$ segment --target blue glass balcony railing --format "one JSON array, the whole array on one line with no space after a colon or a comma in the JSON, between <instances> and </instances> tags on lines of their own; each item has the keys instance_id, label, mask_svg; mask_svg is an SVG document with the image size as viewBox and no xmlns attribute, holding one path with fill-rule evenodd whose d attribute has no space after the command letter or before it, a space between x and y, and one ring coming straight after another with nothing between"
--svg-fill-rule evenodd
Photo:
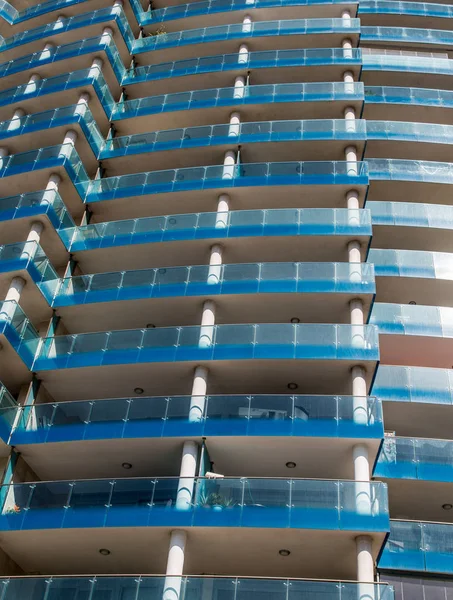
<instances>
[{"instance_id":1,"label":"blue glass balcony railing","mask_svg":"<svg viewBox=\"0 0 453 600\"><path fill-rule=\"evenodd\" d=\"M46 215L56 230L67 228L75 227L75 224L58 192L45 190L44 191L32 192L14 196L0 198L0 221L7 221L41 215Z\"/></svg>"},{"instance_id":2,"label":"blue glass balcony railing","mask_svg":"<svg viewBox=\"0 0 453 600\"><path fill-rule=\"evenodd\" d=\"M218 213L201 213L163 216L102 223L59 230L59 233L67 248L74 252L99 248L116 247L133 244L158 243L165 241L188 240L216 238L276 236L371 236L371 220L368 210L359 210L352 213L346 209L324 209L281 209L238 211L233 211L224 217L220 226Z\"/></svg>"},{"instance_id":3,"label":"blue glass balcony railing","mask_svg":"<svg viewBox=\"0 0 453 600\"><path fill-rule=\"evenodd\" d=\"M0 178L23 174L37 170L64 167L68 176L72 181L81 198L85 198L86 192L88 187L89 179L81 160L77 152L72 144L64 144L62 145L48 147L8 156L4 158L0 159Z\"/></svg>"},{"instance_id":4,"label":"blue glass balcony railing","mask_svg":"<svg viewBox=\"0 0 453 600\"><path fill-rule=\"evenodd\" d=\"M380 121L366 120L366 136L368 140L393 140L415 142L446 144L453 144L453 126L441 124L393 121Z\"/></svg>"},{"instance_id":5,"label":"blue glass balcony railing","mask_svg":"<svg viewBox=\"0 0 453 600\"><path fill-rule=\"evenodd\" d=\"M391 225L409 227L418 227L440 229L453 229L453 206L443 205L402 202L385 202L371 201L366 204L371 213L372 222L374 226L382 225L386 226ZM452 171L452 183L453 181L453 169ZM445 179L449 178L447 173Z\"/></svg>"},{"instance_id":6,"label":"blue glass balcony railing","mask_svg":"<svg viewBox=\"0 0 453 600\"><path fill-rule=\"evenodd\" d=\"M37 285L49 304L51 304L60 281L56 272L41 247L35 241L30 241L0 246L0 273L11 272L25 270L28 272L31 278Z\"/></svg>"},{"instance_id":7,"label":"blue glass balcony railing","mask_svg":"<svg viewBox=\"0 0 453 600\"><path fill-rule=\"evenodd\" d=\"M426 306L384 303L375 303L371 314L370 321L371 324L377 325L380 334L397 334L422 336L449 337L453 337L453 308L447 307Z\"/></svg>"},{"instance_id":8,"label":"blue glass balcony railing","mask_svg":"<svg viewBox=\"0 0 453 600\"><path fill-rule=\"evenodd\" d=\"M243 10L247 10L296 6L327 5L339 5L348 3L344 0L290 0L290 3L283 0L205 0L191 3L165 7L160 9L156 9L145 13L141 19L141 25L151 25L156 23L188 18L190 17L214 14L221 12L231 12Z\"/></svg>"},{"instance_id":9,"label":"blue glass balcony railing","mask_svg":"<svg viewBox=\"0 0 453 600\"><path fill-rule=\"evenodd\" d=\"M385 437L374 471L374 476L378 477L402 479L413 479L430 481L453 482L453 442L448 440L424 439L397 437Z\"/></svg>"},{"instance_id":10,"label":"blue glass balcony railing","mask_svg":"<svg viewBox=\"0 0 453 600\"><path fill-rule=\"evenodd\" d=\"M422 251L379 249L370 249L367 260L374 265L377 276L394 276L449 280L453 280L453 268L452 253Z\"/></svg>"},{"instance_id":11,"label":"blue glass balcony railing","mask_svg":"<svg viewBox=\"0 0 453 600\"><path fill-rule=\"evenodd\" d=\"M417 106L427 106L443 108L453 108L453 91L423 88L385 86L366 86L364 90L365 96L365 102L368 104L377 104L386 103L401 104ZM442 5L438 5L448 8L448 6ZM419 3L423 6L428 6L423 4Z\"/></svg>"},{"instance_id":12,"label":"blue glass balcony railing","mask_svg":"<svg viewBox=\"0 0 453 600\"><path fill-rule=\"evenodd\" d=\"M246 86L241 94L234 88L220 88L208 90L199 90L155 96L130 100L116 104L112 117L113 121L154 114L183 110L193 110L221 106L238 106L250 104L258 104L288 102L339 101L339 100L358 101L364 101L364 90L363 83L359 82L350 84L341 82L325 83L311 82L305 83L258 85Z\"/></svg>"},{"instance_id":13,"label":"blue glass balcony railing","mask_svg":"<svg viewBox=\"0 0 453 600\"><path fill-rule=\"evenodd\" d=\"M18 413L19 407L16 401L4 385L0 383L0 437L5 443L9 442L11 432L18 416L21 417L21 413Z\"/></svg>"},{"instance_id":14,"label":"blue glass balcony railing","mask_svg":"<svg viewBox=\"0 0 453 600\"><path fill-rule=\"evenodd\" d=\"M36 339L32 340L29 349L36 357L33 367L34 371L109 365L190 361L197 360L305 360L363 360L376 361L379 357L377 328L372 325L365 325L358 330L350 325L267 323L259 324L218 325L208 329L197 326L126 330L59 336L44 339L36 354Z\"/></svg>"},{"instance_id":15,"label":"blue glass balcony railing","mask_svg":"<svg viewBox=\"0 0 453 600\"><path fill-rule=\"evenodd\" d=\"M107 140L100 156L100 160L121 156L175 149L222 145L234 143L255 143L324 140L366 140L366 122L359 120L352 121L336 119L330 120L310 120L247 122L236 125L224 124L193 127L137 134L114 138Z\"/></svg>"},{"instance_id":16,"label":"blue glass balcony railing","mask_svg":"<svg viewBox=\"0 0 453 600\"><path fill-rule=\"evenodd\" d=\"M453 405L453 371L449 369L380 365L377 371L372 390L373 394L383 401L398 402L413 402L420 403Z\"/></svg>"},{"instance_id":17,"label":"blue glass balcony railing","mask_svg":"<svg viewBox=\"0 0 453 600\"><path fill-rule=\"evenodd\" d=\"M0 517L0 530L58 529L96 527L161 527L178 525L192 527L249 527L386 532L389 527L386 485L379 482L369 482L370 495L368 511L357 508L356 483L352 481L247 478L235 479L226 478L213 480L198 478L193 481L194 491L189 497L185 488L182 496L178 478L129 479L114 480L87 480L12 484L1 491L4 500ZM186 477L184 485L189 485Z\"/></svg>"},{"instance_id":18,"label":"blue glass balcony railing","mask_svg":"<svg viewBox=\"0 0 453 600\"><path fill-rule=\"evenodd\" d=\"M99 36L64 45L58 46L46 51L37 52L0 64L0 77L7 77L13 74L29 70L41 66L67 60L79 56L96 53L104 51L113 71L120 83L125 73L125 69L115 44L111 36Z\"/></svg>"},{"instance_id":19,"label":"blue glass balcony railing","mask_svg":"<svg viewBox=\"0 0 453 600\"><path fill-rule=\"evenodd\" d=\"M447 18L453 18L453 9L450 5L420 2L385 0L361 0L358 10L358 15L365 14L387 14L408 15Z\"/></svg>"},{"instance_id":20,"label":"blue glass balcony railing","mask_svg":"<svg viewBox=\"0 0 453 600\"><path fill-rule=\"evenodd\" d=\"M375 398L354 398L350 396L264 395L241 396L229 395L198 398L187 396L126 398L91 401L76 401L48 404L38 404L18 409L16 404L7 405L9 430L12 428L14 415L19 414L11 440L12 444L29 444L84 440L121 439L175 437L195 435L224 436L281 436L368 439L383 439L382 406Z\"/></svg>"},{"instance_id":21,"label":"blue glass balcony railing","mask_svg":"<svg viewBox=\"0 0 453 600\"><path fill-rule=\"evenodd\" d=\"M213 273L209 266L183 266L74 276L61 280L61 285L56 294L53 306L57 307L72 305L160 297L262 293L329 293L352 294L375 294L374 271L372 264L352 263L262 263L240 264L224 264Z\"/></svg>"},{"instance_id":22,"label":"blue glass balcony railing","mask_svg":"<svg viewBox=\"0 0 453 600\"><path fill-rule=\"evenodd\" d=\"M427 44L449 46L453 44L453 31L422 28L396 27L377 26L361 26L361 42L377 41L382 42L386 41L413 44Z\"/></svg>"},{"instance_id":23,"label":"blue glass balcony railing","mask_svg":"<svg viewBox=\"0 0 453 600\"><path fill-rule=\"evenodd\" d=\"M155 65L149 65L130 69L123 81L123 85L130 85L137 83L154 80L167 79L179 76L237 70L243 71L249 69L307 66L348 65L362 65L362 55L360 49L354 48L345 53L343 49L337 48L321 48L317 49L275 50L250 52L245 59L237 53L195 58Z\"/></svg>"},{"instance_id":24,"label":"blue glass balcony railing","mask_svg":"<svg viewBox=\"0 0 453 600\"><path fill-rule=\"evenodd\" d=\"M92 86L108 117L109 118L115 104L113 97L100 69L94 68L75 71L71 73L67 73L46 79L42 79L37 82L30 84L25 84L8 89L4 91L0 91L0 106L5 106L17 103L24 102L29 99L43 96L67 90Z\"/></svg>"},{"instance_id":25,"label":"blue glass balcony railing","mask_svg":"<svg viewBox=\"0 0 453 600\"><path fill-rule=\"evenodd\" d=\"M105 141L89 108L85 106L72 105L51 110L28 115L8 121L0 122L0 140L4 140L8 138L39 131L70 125L79 124L96 157L97 157L103 146Z\"/></svg>"},{"instance_id":26,"label":"blue glass balcony railing","mask_svg":"<svg viewBox=\"0 0 453 600\"><path fill-rule=\"evenodd\" d=\"M15 47L30 43L37 40L44 40L48 37L96 24L103 24L114 20L118 23L118 28L125 41L131 47L134 37L126 17L121 7L110 7L102 9L88 12L54 22L49 23L39 27L18 33L10 37L4 38L2 44L0 44L0 53Z\"/></svg>"},{"instance_id":27,"label":"blue glass balcony railing","mask_svg":"<svg viewBox=\"0 0 453 600\"><path fill-rule=\"evenodd\" d=\"M31 370L40 342L39 335L22 309L15 301L5 301L1 303L0 314L0 333L3 334L27 367Z\"/></svg>"},{"instance_id":28,"label":"blue glass balcony railing","mask_svg":"<svg viewBox=\"0 0 453 600\"><path fill-rule=\"evenodd\" d=\"M363 54L363 71L391 71L402 72L423 73L435 75L449 75L453 74L453 61L446 58L419 56L408 56L396 54L371 54ZM419 31L423 32L426 30L420 29Z\"/></svg>"},{"instance_id":29,"label":"blue glass balcony railing","mask_svg":"<svg viewBox=\"0 0 453 600\"><path fill-rule=\"evenodd\" d=\"M136 54L174 47L182 47L187 45L238 39L238 40L270 36L332 34L341 33L350 35L360 33L360 20L354 18L347 21L336 18L320 18L316 19L299 19L272 21L265 21L253 22L249 25L245 26L241 23L187 30L164 34L138 39L134 43L132 52Z\"/></svg>"},{"instance_id":30,"label":"blue glass balcony railing","mask_svg":"<svg viewBox=\"0 0 453 600\"><path fill-rule=\"evenodd\" d=\"M385 545L379 561L379 568L396 570L453 574L453 525L444 523L419 522L415 521L392 521L390 523L390 535Z\"/></svg>"},{"instance_id":31,"label":"blue glass balcony railing","mask_svg":"<svg viewBox=\"0 0 453 600\"><path fill-rule=\"evenodd\" d=\"M86 2L88 0L50 0L29 6L18 12L7 0L1 0L0 7L0 16L12 25L34 18L38 16L71 6Z\"/></svg>"},{"instance_id":32,"label":"blue glass balcony railing","mask_svg":"<svg viewBox=\"0 0 453 600\"><path fill-rule=\"evenodd\" d=\"M203 166L155 171L91 180L86 201L90 203L142 195L232 187L300 185L343 185L360 186L369 185L367 162L356 162L353 168L346 162L336 161L301 162L247 163L235 166L226 173L224 165Z\"/></svg>"},{"instance_id":33,"label":"blue glass balcony railing","mask_svg":"<svg viewBox=\"0 0 453 600\"><path fill-rule=\"evenodd\" d=\"M116 576L31 577L2 579L0 584L4 594L2 600L16 600L20 598L38 600L50 599L55 600L67 600L71 598L128 598L139 600L160 600L165 594L166 585L165 577L149 576ZM237 600L239 588L248 600L260 600L264 597L279 599L296 600L301 597L321 597L325 600L355 600L359 595L359 584L351 582L285 579L273 579L241 577L214 577L182 576L180 583L180 595L187 600L197 600L202 597L206 600L215 600L220 597L224 600ZM367 587L367 594L370 600L393 600L394 596L393 588L385 583Z\"/></svg>"},{"instance_id":34,"label":"blue glass balcony railing","mask_svg":"<svg viewBox=\"0 0 453 600\"><path fill-rule=\"evenodd\" d=\"M367 159L369 171L370 180L387 180L427 182L448 184L453 183L453 163L429 161L392 159Z\"/></svg>"}]
</instances>

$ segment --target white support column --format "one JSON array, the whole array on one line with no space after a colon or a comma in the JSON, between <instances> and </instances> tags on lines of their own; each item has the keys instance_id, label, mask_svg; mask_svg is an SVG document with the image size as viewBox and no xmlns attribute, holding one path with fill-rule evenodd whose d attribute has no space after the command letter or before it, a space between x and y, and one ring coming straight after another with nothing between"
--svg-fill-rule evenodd
<instances>
[{"instance_id":1,"label":"white support column","mask_svg":"<svg viewBox=\"0 0 453 600\"><path fill-rule=\"evenodd\" d=\"M52 173L50 176L45 189L41 203L42 204L51 204L55 198L56 192L58 192L58 188L61 181L61 177L56 173Z\"/></svg>"},{"instance_id":2,"label":"white support column","mask_svg":"<svg viewBox=\"0 0 453 600\"><path fill-rule=\"evenodd\" d=\"M79 115L83 117L85 114L88 108L88 103L90 98L89 93L85 92L80 95L75 108L75 115Z\"/></svg>"},{"instance_id":3,"label":"white support column","mask_svg":"<svg viewBox=\"0 0 453 600\"><path fill-rule=\"evenodd\" d=\"M358 191L354 189L355 190L349 190L346 195L346 200L348 212L348 224L351 226L360 226L360 208L359 195ZM359 261L351 260L351 257L349 258L350 262L361 262L360 253L359 255Z\"/></svg>"},{"instance_id":4,"label":"white support column","mask_svg":"<svg viewBox=\"0 0 453 600\"><path fill-rule=\"evenodd\" d=\"M25 88L24 93L26 94L30 94L36 92L38 85L38 84L41 80L41 76L39 74L35 73L36 74L32 74Z\"/></svg>"},{"instance_id":5,"label":"white support column","mask_svg":"<svg viewBox=\"0 0 453 600\"><path fill-rule=\"evenodd\" d=\"M120 14L122 10L123 6L123 0L115 0L114 4L113 2L113 6L112 13L115 14Z\"/></svg>"},{"instance_id":6,"label":"white support column","mask_svg":"<svg viewBox=\"0 0 453 600\"><path fill-rule=\"evenodd\" d=\"M357 148L354 146L347 146L345 149L345 157L347 164L347 171L348 175L353 176L357 176L358 172L357 155Z\"/></svg>"},{"instance_id":7,"label":"white support column","mask_svg":"<svg viewBox=\"0 0 453 600\"><path fill-rule=\"evenodd\" d=\"M218 244L214 244L211 248L209 263L209 268L207 280L208 284L214 285L219 283L221 277L222 265L222 258L223 250L222 246Z\"/></svg>"},{"instance_id":8,"label":"white support column","mask_svg":"<svg viewBox=\"0 0 453 600\"><path fill-rule=\"evenodd\" d=\"M187 540L187 533L183 530L173 530L171 533L166 571L166 576L164 585L163 600L179 600L180 596L183 570L184 566L185 547Z\"/></svg>"},{"instance_id":9,"label":"white support column","mask_svg":"<svg viewBox=\"0 0 453 600\"><path fill-rule=\"evenodd\" d=\"M9 124L7 130L9 132L19 129L21 126L21 122L22 118L26 115L25 110L21 108L17 108L14 112L12 119Z\"/></svg>"},{"instance_id":10,"label":"white support column","mask_svg":"<svg viewBox=\"0 0 453 600\"><path fill-rule=\"evenodd\" d=\"M355 108L349 106L344 109L344 118L346 122L346 131L352 133L356 131L356 117Z\"/></svg>"},{"instance_id":11,"label":"white support column","mask_svg":"<svg viewBox=\"0 0 453 600\"><path fill-rule=\"evenodd\" d=\"M366 424L368 421L367 394L366 372L363 366L356 365L351 369L352 383L353 405L353 419L356 424Z\"/></svg>"},{"instance_id":12,"label":"white support column","mask_svg":"<svg viewBox=\"0 0 453 600\"><path fill-rule=\"evenodd\" d=\"M347 59L352 59L353 55L352 47L352 41L349 39L344 39L342 42L343 53L343 57Z\"/></svg>"},{"instance_id":13,"label":"white support column","mask_svg":"<svg viewBox=\"0 0 453 600\"><path fill-rule=\"evenodd\" d=\"M113 31L111 27L105 27L102 32L101 41L101 42L106 43L107 43L112 39L113 35Z\"/></svg>"},{"instance_id":14,"label":"white support column","mask_svg":"<svg viewBox=\"0 0 453 600\"><path fill-rule=\"evenodd\" d=\"M359 298L355 298L350 301L351 334L351 342L353 347L358 348L365 348L364 322L363 301Z\"/></svg>"},{"instance_id":15,"label":"white support column","mask_svg":"<svg viewBox=\"0 0 453 600\"><path fill-rule=\"evenodd\" d=\"M241 44L239 48L238 55L238 63L241 64L247 64L249 59L249 50L247 45L245 44Z\"/></svg>"},{"instance_id":16,"label":"white support column","mask_svg":"<svg viewBox=\"0 0 453 600\"><path fill-rule=\"evenodd\" d=\"M208 348L212 346L213 341L215 322L215 303L211 300L206 300L203 304L201 324L200 330L199 345L200 348Z\"/></svg>"},{"instance_id":17,"label":"white support column","mask_svg":"<svg viewBox=\"0 0 453 600\"><path fill-rule=\"evenodd\" d=\"M93 77L94 78L98 76L102 71L103 61L101 58L97 57L93 61L91 65L89 73L89 77Z\"/></svg>"},{"instance_id":18,"label":"white support column","mask_svg":"<svg viewBox=\"0 0 453 600\"><path fill-rule=\"evenodd\" d=\"M233 112L230 116L230 126L228 132L228 137L231 138L236 138L239 136L241 124L240 117L240 113L238 112Z\"/></svg>"},{"instance_id":19,"label":"white support column","mask_svg":"<svg viewBox=\"0 0 453 600\"><path fill-rule=\"evenodd\" d=\"M345 84L345 91L348 93L353 93L354 89L354 76L352 71L345 71L343 74L343 80Z\"/></svg>"},{"instance_id":20,"label":"white support column","mask_svg":"<svg viewBox=\"0 0 453 600\"><path fill-rule=\"evenodd\" d=\"M372 552L372 538L366 535L356 536L357 568L357 579L359 583L358 590L358 600L375 600L374 587L374 562Z\"/></svg>"},{"instance_id":21,"label":"white support column","mask_svg":"<svg viewBox=\"0 0 453 600\"><path fill-rule=\"evenodd\" d=\"M224 160L224 165L222 177L224 179L232 179L234 176L236 161L236 152L229 150L225 153Z\"/></svg>"},{"instance_id":22,"label":"white support column","mask_svg":"<svg viewBox=\"0 0 453 600\"><path fill-rule=\"evenodd\" d=\"M194 377L192 387L191 400L189 412L189 422L194 423L199 422L203 419L205 410L208 374L209 372L207 368L203 366L197 366L194 373Z\"/></svg>"},{"instance_id":23,"label":"white support column","mask_svg":"<svg viewBox=\"0 0 453 600\"><path fill-rule=\"evenodd\" d=\"M343 10L342 13L341 17L343 21L343 25L349 27L351 26L351 14L349 10Z\"/></svg>"},{"instance_id":24,"label":"white support column","mask_svg":"<svg viewBox=\"0 0 453 600\"><path fill-rule=\"evenodd\" d=\"M21 259L27 260L33 258L36 253L44 227L44 225L40 221L36 221L32 223L32 224L25 244L21 255Z\"/></svg>"},{"instance_id":25,"label":"white support column","mask_svg":"<svg viewBox=\"0 0 453 600\"><path fill-rule=\"evenodd\" d=\"M68 130L65 134L62 144L60 152L60 156L64 156L69 157L75 145L78 135L75 130Z\"/></svg>"},{"instance_id":26,"label":"white support column","mask_svg":"<svg viewBox=\"0 0 453 600\"><path fill-rule=\"evenodd\" d=\"M6 315L8 319L12 319L14 315L16 308L16 304L19 304L20 297L26 282L21 276L17 276L12 279L1 310L3 315Z\"/></svg>"},{"instance_id":27,"label":"white support column","mask_svg":"<svg viewBox=\"0 0 453 600\"><path fill-rule=\"evenodd\" d=\"M181 465L175 506L177 510L187 510L191 509L193 493L195 482L196 471L199 446L193 441L185 441L183 447Z\"/></svg>"},{"instance_id":28,"label":"white support column","mask_svg":"<svg viewBox=\"0 0 453 600\"><path fill-rule=\"evenodd\" d=\"M250 33L252 29L252 20L250 16L251 15L245 15L243 19L243 23L242 28L243 33Z\"/></svg>"},{"instance_id":29,"label":"white support column","mask_svg":"<svg viewBox=\"0 0 453 600\"><path fill-rule=\"evenodd\" d=\"M47 43L46 43L39 57L39 60L44 60L48 59L51 55L51 51L55 46L53 43L49 42Z\"/></svg>"},{"instance_id":30,"label":"white support column","mask_svg":"<svg viewBox=\"0 0 453 600\"><path fill-rule=\"evenodd\" d=\"M363 444L358 444L353 447L354 478L355 480L355 494L356 510L359 515L371 515L371 505L372 501L371 497L370 470L368 452L367 446Z\"/></svg>"},{"instance_id":31,"label":"white support column","mask_svg":"<svg viewBox=\"0 0 453 600\"><path fill-rule=\"evenodd\" d=\"M3 159L7 158L7 157L9 153L7 148L5 147L0 147L0 169L3 168L4 165L6 161Z\"/></svg>"},{"instance_id":32,"label":"white support column","mask_svg":"<svg viewBox=\"0 0 453 600\"><path fill-rule=\"evenodd\" d=\"M63 15L59 15L56 20L54 24L52 33L54 33L62 29L64 25L63 21L65 20L65 16Z\"/></svg>"},{"instance_id":33,"label":"white support column","mask_svg":"<svg viewBox=\"0 0 453 600\"><path fill-rule=\"evenodd\" d=\"M218 201L216 219L215 228L222 229L226 228L228 224L230 196L227 194L222 194L218 196Z\"/></svg>"},{"instance_id":34,"label":"white support column","mask_svg":"<svg viewBox=\"0 0 453 600\"><path fill-rule=\"evenodd\" d=\"M243 98L245 94L245 86L246 80L244 76L239 76L235 78L234 87L234 98Z\"/></svg>"}]
</instances>

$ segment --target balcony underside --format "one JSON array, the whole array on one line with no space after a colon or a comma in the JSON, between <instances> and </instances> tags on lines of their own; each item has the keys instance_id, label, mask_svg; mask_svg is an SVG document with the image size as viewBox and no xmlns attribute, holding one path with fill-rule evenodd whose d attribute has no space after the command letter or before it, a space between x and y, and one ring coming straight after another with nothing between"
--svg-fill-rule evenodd
<instances>
[{"instance_id":1,"label":"balcony underside","mask_svg":"<svg viewBox=\"0 0 453 600\"><path fill-rule=\"evenodd\" d=\"M451 512L443 509L441 505L451 502L452 494L452 483L414 480L404 479L388 479L378 478L388 483L389 503L392 518L397 519L422 520L437 522L447 522L451 521Z\"/></svg>"},{"instance_id":2,"label":"balcony underside","mask_svg":"<svg viewBox=\"0 0 453 600\"><path fill-rule=\"evenodd\" d=\"M451 184L422 182L423 181L411 181L391 180L390 178L387 180L371 180L367 199L371 201L386 201L417 202L426 203L428 198L430 204L450 204L451 200L452 188ZM392 248L399 249L398 240L396 236ZM378 238L375 245L376 247L385 248ZM433 251L441 249L436 247L429 247L428 249ZM424 248L414 248L410 247L406 249L426 249ZM428 170L426 176L430 175ZM412 175L408 175L409 180ZM412 233L415 228L411 228Z\"/></svg>"},{"instance_id":3,"label":"balcony underside","mask_svg":"<svg viewBox=\"0 0 453 600\"><path fill-rule=\"evenodd\" d=\"M373 70L367 67L361 72L360 80L366 85L381 86L390 86L411 87L437 89L453 90L453 78L451 74L446 74L423 72L418 72L405 70L404 64L400 69L396 70L385 69L385 68Z\"/></svg>"},{"instance_id":4,"label":"balcony underside","mask_svg":"<svg viewBox=\"0 0 453 600\"><path fill-rule=\"evenodd\" d=\"M30 275L26 270L16 270L14 271L0 272L0 300L4 300L8 291L12 279L17 276L22 277L26 282L26 286L21 297L20 303L22 308L33 323L37 325L44 321L49 319L52 315L52 310L44 297Z\"/></svg>"},{"instance_id":5,"label":"balcony underside","mask_svg":"<svg viewBox=\"0 0 453 600\"><path fill-rule=\"evenodd\" d=\"M381 360L382 364L397 365L406 365L426 367L447 368L451 368L453 351L453 338L447 337L422 336L398 334L381 334L379 336Z\"/></svg>"},{"instance_id":6,"label":"balcony underside","mask_svg":"<svg viewBox=\"0 0 453 600\"><path fill-rule=\"evenodd\" d=\"M434 123L443 124L450 123L453 116L453 107L421 105L406 103L387 102L377 103L369 102L364 102L362 118L372 120L388 120L390 115L392 120L396 121L400 121L424 123Z\"/></svg>"},{"instance_id":7,"label":"balcony underside","mask_svg":"<svg viewBox=\"0 0 453 600\"><path fill-rule=\"evenodd\" d=\"M189 573L210 572L254 576L281 576L354 579L356 575L356 547L355 538L361 532L322 531L316 530L208 528L192 528L188 533L190 548L185 561L185 571ZM126 528L9 532L2 533L2 548L27 572L58 573L149 573L161 573L165 571L169 536L172 528L155 527L151 528ZM376 557L386 534L377 533L372 554ZM291 549L290 557L279 557L278 552L281 548ZM112 554L107 558L99 554L99 548L109 548Z\"/></svg>"},{"instance_id":8,"label":"balcony underside","mask_svg":"<svg viewBox=\"0 0 453 600\"><path fill-rule=\"evenodd\" d=\"M395 431L398 435L410 437L419 437L423 436L433 438L449 439L452 437L453 425L453 411L451 405L436 403L434 398L432 402L399 402L389 401L383 403L386 430Z\"/></svg>"},{"instance_id":9,"label":"balcony underside","mask_svg":"<svg viewBox=\"0 0 453 600\"><path fill-rule=\"evenodd\" d=\"M373 247L380 248L428 251L453 252L453 239L452 230L425 226L373 225ZM443 199L445 205L447 198L447 194L434 198L428 193L424 198L429 200L430 204ZM450 186L442 186L438 185L436 190L440 191L451 192ZM416 200L409 190L406 196L412 202ZM434 184L424 184L432 188L436 185ZM439 302L436 304L440 305L443 303ZM419 188L423 185L419 183ZM422 202L422 197L418 199ZM392 286L396 285L392 281ZM399 186L401 190L403 186ZM400 201L404 201L402 197Z\"/></svg>"},{"instance_id":10,"label":"balcony underside","mask_svg":"<svg viewBox=\"0 0 453 600\"><path fill-rule=\"evenodd\" d=\"M439 143L425 142L416 139L410 140L400 139L396 135L395 138L378 140L368 139L366 146L365 158L377 158L400 159L417 160L438 161L453 162L453 144L443 143L439 139ZM388 113L392 115L390 106ZM383 130L383 137L387 134Z\"/></svg>"},{"instance_id":11,"label":"balcony underside","mask_svg":"<svg viewBox=\"0 0 453 600\"><path fill-rule=\"evenodd\" d=\"M377 288L376 301L381 302L408 304L413 301L420 305L443 306L452 306L453 292L453 280L431 278L395 276L391 277L380 276L376 278Z\"/></svg>"}]
</instances>

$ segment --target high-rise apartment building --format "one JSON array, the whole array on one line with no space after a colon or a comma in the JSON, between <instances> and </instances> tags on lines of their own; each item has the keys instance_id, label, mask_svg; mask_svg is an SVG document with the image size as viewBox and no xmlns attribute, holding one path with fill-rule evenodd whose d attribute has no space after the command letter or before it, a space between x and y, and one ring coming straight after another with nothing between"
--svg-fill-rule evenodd
<instances>
[{"instance_id":1,"label":"high-rise apartment building","mask_svg":"<svg viewBox=\"0 0 453 600\"><path fill-rule=\"evenodd\" d=\"M391 0L159 0L0 0L0 474L0 600L453 600L453 574L453 281L453 5Z\"/></svg>"}]
</instances>

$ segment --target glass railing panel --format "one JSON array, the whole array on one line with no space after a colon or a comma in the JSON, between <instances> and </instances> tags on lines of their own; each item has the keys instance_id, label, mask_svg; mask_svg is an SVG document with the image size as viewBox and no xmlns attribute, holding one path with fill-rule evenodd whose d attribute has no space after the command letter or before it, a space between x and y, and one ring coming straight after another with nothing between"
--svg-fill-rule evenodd
<instances>
[{"instance_id":1,"label":"glass railing panel","mask_svg":"<svg viewBox=\"0 0 453 600\"><path fill-rule=\"evenodd\" d=\"M407 122L389 121L378 121L366 120L366 131L367 139L384 139L389 140L396 139L408 141L431 143L441 143L448 144L452 143L453 137L453 126L444 125Z\"/></svg>"},{"instance_id":2,"label":"glass railing panel","mask_svg":"<svg viewBox=\"0 0 453 600\"><path fill-rule=\"evenodd\" d=\"M453 12L451 6L431 3L403 1L383 0L362 0L358 13L361 14L402 14L452 18Z\"/></svg>"},{"instance_id":3,"label":"glass railing panel","mask_svg":"<svg viewBox=\"0 0 453 600\"><path fill-rule=\"evenodd\" d=\"M361 40L365 42L368 41L396 41L409 43L436 44L449 45L453 43L453 32L441 30L420 28L398 27L368 26L361 26Z\"/></svg>"},{"instance_id":4,"label":"glass railing panel","mask_svg":"<svg viewBox=\"0 0 453 600\"><path fill-rule=\"evenodd\" d=\"M451 337L453 334L453 309L446 307L401 305L397 304L383 303L375 303L371 314L370 323L377 325L380 333L395 333L413 335Z\"/></svg>"},{"instance_id":5,"label":"glass railing panel","mask_svg":"<svg viewBox=\"0 0 453 600\"><path fill-rule=\"evenodd\" d=\"M0 327L3 333L11 345L28 367L30 368L36 355L40 342L39 335L22 309L15 301L4 301L1 306L0 313Z\"/></svg>"},{"instance_id":6,"label":"glass railing panel","mask_svg":"<svg viewBox=\"0 0 453 600\"><path fill-rule=\"evenodd\" d=\"M401 226L432 227L436 228L449 229L453 228L453 207L446 205L425 204L404 202L383 202L371 201L366 204L371 213L373 224L378 225L396 225Z\"/></svg>"},{"instance_id":7,"label":"glass railing panel","mask_svg":"<svg viewBox=\"0 0 453 600\"><path fill-rule=\"evenodd\" d=\"M390 103L416 105L439 107L453 107L453 91L419 88L403 87L381 86L366 86L364 91L365 95L365 101L368 103Z\"/></svg>"},{"instance_id":8,"label":"glass railing panel","mask_svg":"<svg viewBox=\"0 0 453 600\"><path fill-rule=\"evenodd\" d=\"M453 280L453 274L452 253L404 250L370 249L367 260L374 264L377 276L392 276L411 277L432 278L446 280Z\"/></svg>"},{"instance_id":9,"label":"glass railing panel","mask_svg":"<svg viewBox=\"0 0 453 600\"><path fill-rule=\"evenodd\" d=\"M443 58L436 58L420 56L406 56L395 54L386 54L383 52L379 54L363 54L363 70L370 70L398 71L405 72L415 72L431 74L449 75L453 73L453 61L448 59L448 55Z\"/></svg>"},{"instance_id":10,"label":"glass railing panel","mask_svg":"<svg viewBox=\"0 0 453 600\"><path fill-rule=\"evenodd\" d=\"M423 549L423 540L422 523L409 521L398 521L390 520L390 535L385 545L378 564L380 569L388 569L420 571L425 570L425 555Z\"/></svg>"},{"instance_id":11,"label":"glass railing panel","mask_svg":"<svg viewBox=\"0 0 453 600\"><path fill-rule=\"evenodd\" d=\"M453 378L450 371L446 369L379 365L372 391L378 397L383 401L416 402L439 404L453 404Z\"/></svg>"}]
</instances>

